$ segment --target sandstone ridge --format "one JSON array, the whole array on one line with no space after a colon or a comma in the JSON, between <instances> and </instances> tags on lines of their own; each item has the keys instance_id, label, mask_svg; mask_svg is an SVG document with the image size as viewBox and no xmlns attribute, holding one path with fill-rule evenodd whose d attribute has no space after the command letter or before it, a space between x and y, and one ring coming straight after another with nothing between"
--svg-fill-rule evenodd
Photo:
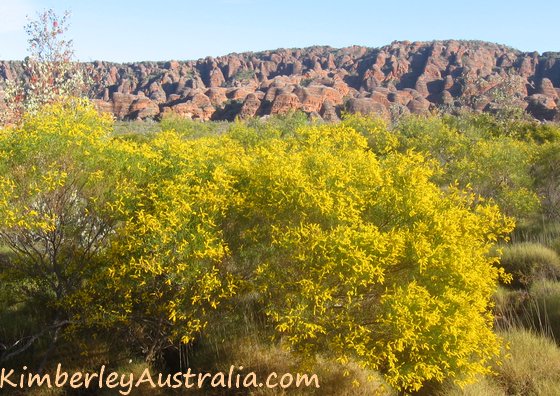
<instances>
[{"instance_id":1,"label":"sandstone ridge","mask_svg":"<svg viewBox=\"0 0 560 396\"><path fill-rule=\"evenodd\" d=\"M282 49L253 53L231 54L225 56L188 61L144 62L121 64L98 61L83 64L94 81L91 95L99 109L114 114L117 119L135 119L158 118L167 113L173 113L186 118L204 120L231 120L237 117L245 118L287 113L294 109L331 121L338 119L342 111L378 114L388 118L393 114L414 113L427 113L438 107L451 109L469 107L479 111L494 111L504 106L518 106L540 120L560 120L560 53L526 53L501 45L486 42L449 40L426 42L397 42L378 48L355 46L338 49L327 47L312 47L301 49ZM21 62L0 61L0 83L8 79L24 78Z\"/></svg>"}]
</instances>

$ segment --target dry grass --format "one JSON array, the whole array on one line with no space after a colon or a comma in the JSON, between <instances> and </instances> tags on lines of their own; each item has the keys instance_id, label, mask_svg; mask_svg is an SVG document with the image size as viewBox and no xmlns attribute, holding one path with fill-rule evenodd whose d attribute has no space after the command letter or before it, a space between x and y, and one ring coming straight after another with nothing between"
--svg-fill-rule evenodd
<instances>
[{"instance_id":1,"label":"dry grass","mask_svg":"<svg viewBox=\"0 0 560 396\"><path fill-rule=\"evenodd\" d=\"M466 386L462 389L452 384L448 383L444 384L435 396L506 396L505 390L491 378L482 377L475 383Z\"/></svg>"},{"instance_id":2,"label":"dry grass","mask_svg":"<svg viewBox=\"0 0 560 396\"><path fill-rule=\"evenodd\" d=\"M502 334L509 347L504 350L502 365L496 367L497 374L496 381L510 395L526 395L557 396L560 388L560 348L550 339L528 330L520 329L512 329Z\"/></svg>"},{"instance_id":3,"label":"dry grass","mask_svg":"<svg viewBox=\"0 0 560 396\"><path fill-rule=\"evenodd\" d=\"M504 396L508 395L525 396L558 396L560 388L560 349L553 341L546 337L525 329L511 329L500 334L507 343L503 350L501 358L501 364L494 366L495 376L481 378L477 383L467 386L463 390L451 384L444 384L434 396Z\"/></svg>"},{"instance_id":4,"label":"dry grass","mask_svg":"<svg viewBox=\"0 0 560 396\"><path fill-rule=\"evenodd\" d=\"M557 341L560 341L560 282L556 282L547 280L541 280L534 283L530 288L531 304L527 307L531 315L530 317L531 321L530 324L533 328L542 330L541 332Z\"/></svg>"},{"instance_id":5,"label":"dry grass","mask_svg":"<svg viewBox=\"0 0 560 396\"><path fill-rule=\"evenodd\" d=\"M319 357L315 362L298 362L293 355L278 344L263 344L254 337L246 336L217 346L212 352L221 356L213 371L228 371L231 364L238 366L243 366L243 373L254 371L259 379L265 378L272 372L276 372L279 377L285 373L299 373L316 374L319 380L320 388L308 387L302 387L298 389L291 387L286 390L261 388L246 393L253 395L311 395L356 396L392 396L396 394L383 380L377 372L362 369L354 364L344 366L331 360ZM226 393L208 393L204 394L228 394Z\"/></svg>"},{"instance_id":6,"label":"dry grass","mask_svg":"<svg viewBox=\"0 0 560 396\"><path fill-rule=\"evenodd\" d=\"M556 280L560 278L560 258L554 250L539 243L524 242L506 246L503 250L503 255L501 260L501 264L505 270L513 275L512 287L529 287L535 280L542 279L547 279Z\"/></svg>"}]
</instances>

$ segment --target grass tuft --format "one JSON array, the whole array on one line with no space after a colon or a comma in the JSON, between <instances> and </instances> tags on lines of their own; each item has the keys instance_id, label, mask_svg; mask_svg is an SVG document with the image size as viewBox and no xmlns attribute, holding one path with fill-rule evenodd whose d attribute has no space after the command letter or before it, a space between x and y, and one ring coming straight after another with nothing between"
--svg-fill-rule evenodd
<instances>
[{"instance_id":1,"label":"grass tuft","mask_svg":"<svg viewBox=\"0 0 560 396\"><path fill-rule=\"evenodd\" d=\"M505 270L513 275L513 279L511 286L515 288L528 288L536 280L543 279L556 280L560 278L560 259L557 253L553 250L539 243L524 242L506 246L503 250L503 255L501 260L501 264Z\"/></svg>"}]
</instances>

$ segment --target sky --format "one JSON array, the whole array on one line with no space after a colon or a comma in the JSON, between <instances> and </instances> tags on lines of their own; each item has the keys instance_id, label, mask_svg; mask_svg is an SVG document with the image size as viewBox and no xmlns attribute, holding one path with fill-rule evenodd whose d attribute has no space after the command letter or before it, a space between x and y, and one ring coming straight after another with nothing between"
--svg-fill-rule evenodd
<instances>
[{"instance_id":1,"label":"sky","mask_svg":"<svg viewBox=\"0 0 560 396\"><path fill-rule=\"evenodd\" d=\"M76 58L82 61L104 60L117 62L179 60L188 60L239 52L324 45L343 47L354 45L379 47L397 40L424 41L439 39L475 39L505 44L523 51L560 51L560 1L478 0L426 0L422 1L396 0L371 1L361 0L316 1L312 0L207 0L201 1L133 0L0 0L0 60L21 60L27 55L27 37L23 29L29 18L36 19L38 12L51 8L61 15L68 9L71 13L68 35L73 41Z\"/></svg>"}]
</instances>

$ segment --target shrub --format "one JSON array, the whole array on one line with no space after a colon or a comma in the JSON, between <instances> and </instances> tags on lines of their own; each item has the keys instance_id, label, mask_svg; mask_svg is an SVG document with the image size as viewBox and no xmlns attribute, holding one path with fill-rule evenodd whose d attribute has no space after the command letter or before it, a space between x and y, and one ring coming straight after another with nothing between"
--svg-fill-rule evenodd
<instances>
[{"instance_id":1,"label":"shrub","mask_svg":"<svg viewBox=\"0 0 560 396\"><path fill-rule=\"evenodd\" d=\"M517 217L526 217L535 213L539 207L539 199L534 190L530 172L531 158L534 148L531 144L519 141L509 136L493 136L478 128L471 127L463 129L464 125L459 122L451 122L451 118L409 116L404 118L395 128L395 132L399 138L399 151L404 152L413 149L423 152L438 161L442 168L442 172L434 177L434 181L442 186L457 183L462 188L470 188L476 193L485 198L494 200L506 214Z\"/></svg>"},{"instance_id":2,"label":"shrub","mask_svg":"<svg viewBox=\"0 0 560 396\"><path fill-rule=\"evenodd\" d=\"M184 118L174 114L165 114L158 125L161 131L174 131L185 138L196 138L216 134L228 129L229 125L227 123L209 122L202 122Z\"/></svg>"},{"instance_id":3,"label":"shrub","mask_svg":"<svg viewBox=\"0 0 560 396\"><path fill-rule=\"evenodd\" d=\"M387 128L387 124L383 119L365 116L358 114L349 114L347 113L343 115L343 125L347 125L357 131L367 139L368 145L377 156L386 156L388 153L397 149L399 144L398 136Z\"/></svg>"},{"instance_id":4,"label":"shrub","mask_svg":"<svg viewBox=\"0 0 560 396\"><path fill-rule=\"evenodd\" d=\"M512 287L528 287L537 279L557 279L560 275L560 259L557 253L553 250L545 246L538 243L525 242L506 246L503 251L501 263L505 270L513 275Z\"/></svg>"},{"instance_id":5,"label":"shrub","mask_svg":"<svg viewBox=\"0 0 560 396\"><path fill-rule=\"evenodd\" d=\"M127 139L144 142L148 142L156 133L161 131L161 124L148 119L149 120L120 121L115 122L113 128L113 136L122 136Z\"/></svg>"},{"instance_id":6,"label":"shrub","mask_svg":"<svg viewBox=\"0 0 560 396\"><path fill-rule=\"evenodd\" d=\"M450 383L445 384L432 394L440 396L453 396L457 395L478 396L503 396L507 395L556 396L560 387L560 348L548 338L532 331L520 328L512 328L501 333L507 345L503 350L501 364L495 365L494 370L494 375L479 378L477 382L462 389Z\"/></svg>"},{"instance_id":7,"label":"shrub","mask_svg":"<svg viewBox=\"0 0 560 396\"><path fill-rule=\"evenodd\" d=\"M554 220L560 220L560 142L556 141L557 142L545 144L539 148L535 163L532 171L535 185L542 198L542 205L543 213L547 219Z\"/></svg>"},{"instance_id":8,"label":"shrub","mask_svg":"<svg viewBox=\"0 0 560 396\"><path fill-rule=\"evenodd\" d=\"M28 312L41 307L41 315L31 314L28 323L37 323L37 327L18 334L21 339L5 339L9 346L0 353L0 362L21 353L32 346L33 341L51 334L54 343L61 329L69 324L76 310L69 301L99 267L101 254L116 226L115 218L105 205L112 193L114 180L112 176L118 167L103 169L103 165L108 159L104 146L110 126L110 119L100 116L88 102L70 101L62 104L45 107L38 115L27 116L21 128L2 131L0 136L0 244L9 249L8 259L0 275L10 280L13 294L30 305Z\"/></svg>"},{"instance_id":9,"label":"shrub","mask_svg":"<svg viewBox=\"0 0 560 396\"><path fill-rule=\"evenodd\" d=\"M349 126L325 125L297 129L292 137L267 139L247 148L247 158L236 172L243 205L233 208L230 219L234 233L225 234L234 260L243 270L244 278L250 279L277 331L295 351L307 356L326 350L342 363L351 359L370 369L379 369L393 387L411 390L418 389L428 380L440 381L450 376L460 382L486 370L499 342L491 330L492 319L487 307L501 271L492 265L496 260L487 254L495 237L512 226L496 213L496 206L475 206L474 196L452 189L444 193L430 181L435 165L418 153L390 153L380 160L369 150L367 140Z\"/></svg>"},{"instance_id":10,"label":"shrub","mask_svg":"<svg viewBox=\"0 0 560 396\"><path fill-rule=\"evenodd\" d=\"M369 148L367 138L349 125L313 125L298 113L266 122L235 123L225 132L193 136L203 127L157 133L152 139L138 142L111 136L112 125L89 108L54 106L27 120L20 130L0 134L0 233L6 242L15 241L19 248L32 250L38 238L46 243L49 273L41 273L41 260L17 262L16 269L23 276L54 287L37 289L49 294L71 328L129 334L128 340L139 346L148 359L156 358L166 347L199 339L235 296L253 294L278 338L301 358L320 356L344 365L353 362L369 372L379 371L390 386L403 391L419 390L426 382L441 382L449 378L461 385L489 371L489 365L499 352L500 339L493 333L490 300L502 273L492 247L513 230L513 220L502 215L496 205L481 202L476 195L451 186L444 191L431 180L439 170L438 164L418 152L389 150L378 156ZM56 250L44 234L56 232ZM376 125L376 135L385 135L382 126Z\"/></svg>"}]
</instances>

